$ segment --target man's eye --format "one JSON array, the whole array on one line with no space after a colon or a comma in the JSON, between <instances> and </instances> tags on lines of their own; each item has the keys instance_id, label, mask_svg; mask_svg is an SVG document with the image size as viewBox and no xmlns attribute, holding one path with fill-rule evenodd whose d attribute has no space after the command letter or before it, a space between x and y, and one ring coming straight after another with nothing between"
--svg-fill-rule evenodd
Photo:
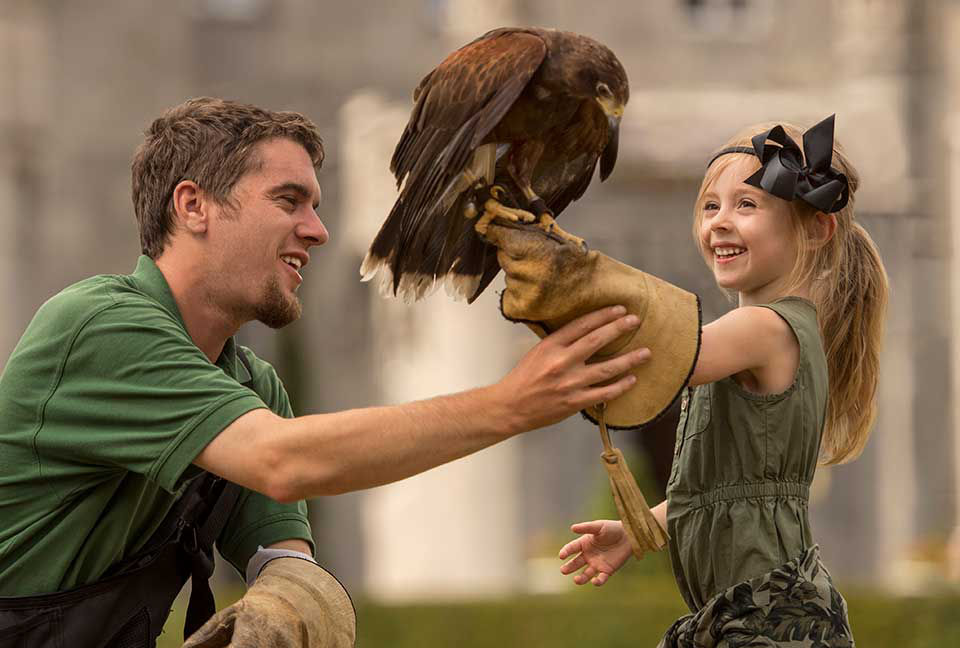
<instances>
[{"instance_id":1,"label":"man's eye","mask_svg":"<svg viewBox=\"0 0 960 648\"><path fill-rule=\"evenodd\" d=\"M298 202L295 197L289 196L281 196L280 199L287 204L292 207L296 206Z\"/></svg>"}]
</instances>

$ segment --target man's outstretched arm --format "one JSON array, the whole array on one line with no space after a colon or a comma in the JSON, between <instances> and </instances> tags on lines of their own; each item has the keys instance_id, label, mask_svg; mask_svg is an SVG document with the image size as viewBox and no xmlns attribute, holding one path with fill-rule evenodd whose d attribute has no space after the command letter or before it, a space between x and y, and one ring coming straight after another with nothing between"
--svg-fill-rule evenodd
<instances>
[{"instance_id":1,"label":"man's outstretched arm","mask_svg":"<svg viewBox=\"0 0 960 648\"><path fill-rule=\"evenodd\" d=\"M265 409L251 411L234 421L197 456L194 464L279 501L293 501L314 496L336 494L394 482L477 451L522 432L553 424L590 405L614 399L632 386L635 377L623 374L648 359L649 351L642 349L598 363L587 363L588 357L639 323L634 316L624 316L623 307L610 307L585 315L542 340L497 384L468 391L395 406L375 407L284 419Z\"/></svg>"}]
</instances>

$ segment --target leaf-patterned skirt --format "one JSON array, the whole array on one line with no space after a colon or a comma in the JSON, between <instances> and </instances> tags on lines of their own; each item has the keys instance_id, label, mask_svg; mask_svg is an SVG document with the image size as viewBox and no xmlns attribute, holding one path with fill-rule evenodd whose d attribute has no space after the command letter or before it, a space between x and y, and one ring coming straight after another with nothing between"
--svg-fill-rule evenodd
<instances>
[{"instance_id":1,"label":"leaf-patterned skirt","mask_svg":"<svg viewBox=\"0 0 960 648\"><path fill-rule=\"evenodd\" d=\"M847 616L847 607L820 558L818 546L814 545L797 558L763 575L735 585L713 597L697 612L677 620L666 633L657 648L713 648L776 647L805 648L853 648L854 642Z\"/></svg>"}]
</instances>

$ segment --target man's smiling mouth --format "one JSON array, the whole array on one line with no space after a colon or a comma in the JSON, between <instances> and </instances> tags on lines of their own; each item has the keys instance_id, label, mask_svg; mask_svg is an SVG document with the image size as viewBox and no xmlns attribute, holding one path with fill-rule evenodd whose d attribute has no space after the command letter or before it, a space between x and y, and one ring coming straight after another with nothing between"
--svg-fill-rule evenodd
<instances>
[{"instance_id":1,"label":"man's smiling mouth","mask_svg":"<svg viewBox=\"0 0 960 648\"><path fill-rule=\"evenodd\" d=\"M301 262L298 258L291 256L284 255L280 257L281 261L291 266L299 275L301 267Z\"/></svg>"}]
</instances>

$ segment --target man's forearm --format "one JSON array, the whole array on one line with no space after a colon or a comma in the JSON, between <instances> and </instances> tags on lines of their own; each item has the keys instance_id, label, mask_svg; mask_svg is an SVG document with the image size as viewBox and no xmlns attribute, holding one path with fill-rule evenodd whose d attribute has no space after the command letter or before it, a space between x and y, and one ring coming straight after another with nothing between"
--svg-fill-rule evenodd
<instances>
[{"instance_id":1,"label":"man's forearm","mask_svg":"<svg viewBox=\"0 0 960 648\"><path fill-rule=\"evenodd\" d=\"M287 422L277 442L292 486L289 500L319 494L336 494L390 483L464 456L508 438L516 431L510 421L509 412L497 412L497 400L487 393L489 387L395 406L369 408L301 417Z\"/></svg>"},{"instance_id":2,"label":"man's forearm","mask_svg":"<svg viewBox=\"0 0 960 648\"><path fill-rule=\"evenodd\" d=\"M263 493L279 501L292 501L308 497L335 494L377 486L399 480L466 455L508 438L520 430L491 387L394 406L376 407L283 419L265 410L256 410L241 417L210 443L197 459L198 464L231 480ZM237 452L238 447L256 450L252 452Z\"/></svg>"},{"instance_id":3,"label":"man's forearm","mask_svg":"<svg viewBox=\"0 0 960 648\"><path fill-rule=\"evenodd\" d=\"M340 493L390 483L469 454L522 432L552 424L586 407L619 398L637 381L629 371L649 359L649 349L637 349L605 360L588 361L599 350L639 325L637 316L624 316L624 307L609 307L584 315L551 334L530 350L504 378L491 386L412 403L284 419L263 408L246 413L228 426L202 450L193 462L211 472L280 501L292 501L306 497Z\"/></svg>"}]
</instances>

